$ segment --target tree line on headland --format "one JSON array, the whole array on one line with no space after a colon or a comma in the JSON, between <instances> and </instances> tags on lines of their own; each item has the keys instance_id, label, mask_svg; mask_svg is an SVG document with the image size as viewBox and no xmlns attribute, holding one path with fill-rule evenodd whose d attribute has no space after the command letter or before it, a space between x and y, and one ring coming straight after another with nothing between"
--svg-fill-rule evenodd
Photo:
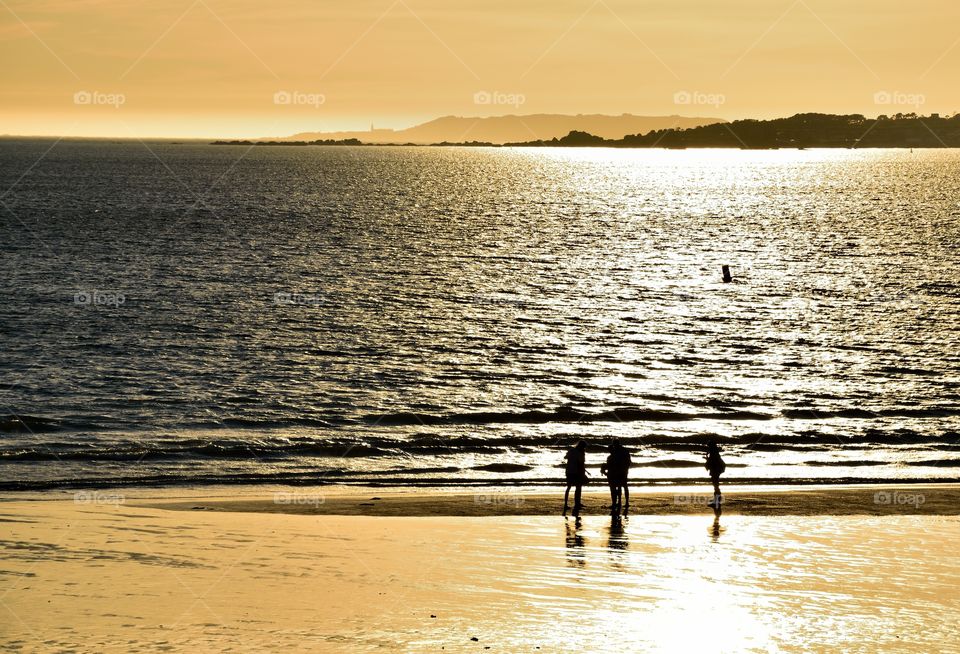
<instances>
[{"instance_id":1,"label":"tree line on headland","mask_svg":"<svg viewBox=\"0 0 960 654\"><path fill-rule=\"evenodd\" d=\"M747 119L683 129L669 129L653 130L645 134L626 135L621 139L607 139L580 131L572 131L565 136L548 140L507 143L504 147L607 147L630 148L729 148L752 149L797 148L935 148L960 147L960 113L946 118L936 114L922 116L912 113L879 116L873 120L860 114L838 115L815 113L805 113L786 118L767 120ZM366 145L357 138L340 140L296 141L216 141L214 145ZM475 141L457 143L445 142L432 144L436 146L477 146L500 147L496 144Z\"/></svg>"}]
</instances>

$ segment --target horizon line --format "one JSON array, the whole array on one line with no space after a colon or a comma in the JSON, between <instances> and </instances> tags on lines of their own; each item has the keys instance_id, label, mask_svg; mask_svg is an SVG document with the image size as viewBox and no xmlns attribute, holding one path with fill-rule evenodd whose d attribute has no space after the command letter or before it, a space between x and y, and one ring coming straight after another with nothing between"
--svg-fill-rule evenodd
<instances>
[{"instance_id":1,"label":"horizon line","mask_svg":"<svg viewBox=\"0 0 960 654\"><path fill-rule=\"evenodd\" d=\"M768 118L743 117L730 119L713 116L697 116L678 114L637 114L626 112L616 114L594 113L578 113L574 114L542 112L527 114L506 114L491 116L463 116L451 114L436 117L401 128L353 129L345 129L329 131L299 132L285 136L258 136L254 137L232 136L228 137L220 136L146 135L121 135L111 134L89 135L69 135L53 133L37 134L20 134L6 133L0 134L0 140L21 139L98 140L149 141L222 141L226 140L249 141L265 141L283 139L289 139L298 134L374 133L374 131L385 131L400 132L446 118L483 120L509 118L520 118L538 116L554 116L572 118L587 116L618 118L626 116L649 119L664 118L678 118L698 120L713 120L717 123L734 123L738 121L753 120L764 122L786 119L799 115L862 116L868 120L880 120L881 116L894 117L898 115L908 116L913 115L919 118L949 118L960 115L960 111L949 114L935 112L925 115L914 112L879 113L874 118L862 113L836 113L812 111L801 111L792 114ZM363 145L381 145L377 143L367 143Z\"/></svg>"}]
</instances>

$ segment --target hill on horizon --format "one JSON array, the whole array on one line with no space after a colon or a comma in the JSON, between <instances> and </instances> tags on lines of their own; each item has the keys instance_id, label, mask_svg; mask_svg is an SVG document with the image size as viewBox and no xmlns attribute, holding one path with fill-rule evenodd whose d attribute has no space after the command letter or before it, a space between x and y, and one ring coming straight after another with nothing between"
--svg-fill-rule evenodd
<instances>
[{"instance_id":1,"label":"hill on horizon","mask_svg":"<svg viewBox=\"0 0 960 654\"><path fill-rule=\"evenodd\" d=\"M763 149L778 148L937 148L960 147L960 113L947 118L936 113L927 116L897 113L893 116L881 115L874 119L858 114L839 115L816 113L800 113L790 117L767 120L745 119L719 125L714 124L688 129L670 129L626 136L621 139L607 139L582 131L574 131L558 139L511 143L507 146L536 147L717 148Z\"/></svg>"},{"instance_id":2,"label":"hill on horizon","mask_svg":"<svg viewBox=\"0 0 960 654\"><path fill-rule=\"evenodd\" d=\"M480 141L498 144L521 141L544 140L562 137L573 131L583 131L607 139L620 139L628 135L673 128L684 129L728 122L724 119L707 117L618 115L586 114L573 115L551 114L531 114L488 117L445 116L401 130L377 129L364 131L304 132L285 137L262 138L257 140L300 141L357 139L365 143L407 143L426 144L446 142Z\"/></svg>"}]
</instances>

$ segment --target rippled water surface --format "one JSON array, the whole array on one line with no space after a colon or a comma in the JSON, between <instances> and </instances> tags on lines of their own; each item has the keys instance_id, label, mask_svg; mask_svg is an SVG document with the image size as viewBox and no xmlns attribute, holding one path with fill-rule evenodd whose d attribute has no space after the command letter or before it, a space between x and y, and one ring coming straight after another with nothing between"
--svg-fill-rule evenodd
<instances>
[{"instance_id":1,"label":"rippled water surface","mask_svg":"<svg viewBox=\"0 0 960 654\"><path fill-rule=\"evenodd\" d=\"M595 444L617 436L632 446L637 480L671 480L702 476L700 445L713 435L724 443L730 479L787 481L960 478L960 151L639 151L592 149L217 147L199 144L24 141L0 141L0 252L0 373L0 469L8 488L66 483L373 480L388 483L546 483L559 477L562 447L580 436ZM722 283L722 264L730 265L735 281ZM588 460L597 466L603 457L598 446Z\"/></svg>"}]
</instances>

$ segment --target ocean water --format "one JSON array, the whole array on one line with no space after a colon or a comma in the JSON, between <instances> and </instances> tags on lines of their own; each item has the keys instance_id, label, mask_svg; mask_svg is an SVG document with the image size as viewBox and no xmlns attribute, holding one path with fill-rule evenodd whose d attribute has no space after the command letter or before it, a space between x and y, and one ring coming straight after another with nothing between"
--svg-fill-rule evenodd
<instances>
[{"instance_id":1,"label":"ocean water","mask_svg":"<svg viewBox=\"0 0 960 654\"><path fill-rule=\"evenodd\" d=\"M370 147L219 147L196 143L2 140L0 149L0 488L78 485L230 483L558 484L564 447L586 438L594 477L607 441L619 437L633 450L637 484L703 478L701 446L711 437L721 441L731 481L759 483L960 478L960 150L677 151ZM731 266L733 283L721 282L722 264Z\"/></svg>"}]
</instances>

